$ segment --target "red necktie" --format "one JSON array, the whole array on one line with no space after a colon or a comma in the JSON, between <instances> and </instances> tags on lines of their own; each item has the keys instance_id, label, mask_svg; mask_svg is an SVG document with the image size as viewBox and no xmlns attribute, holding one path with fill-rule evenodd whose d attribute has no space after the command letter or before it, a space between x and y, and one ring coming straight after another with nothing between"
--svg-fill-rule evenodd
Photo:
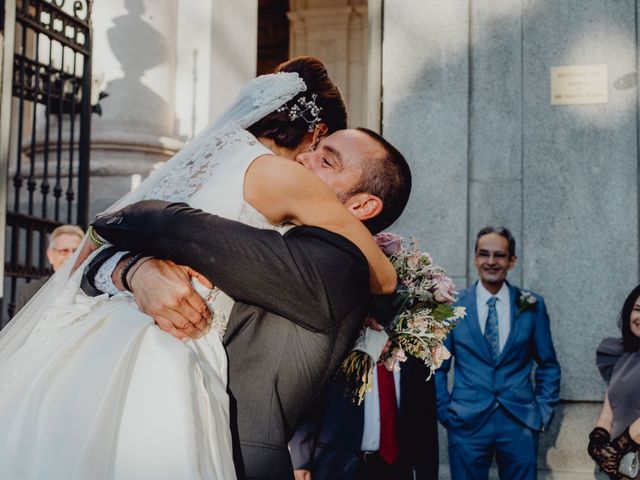
<instances>
[{"instance_id":1,"label":"red necktie","mask_svg":"<svg viewBox=\"0 0 640 480\"><path fill-rule=\"evenodd\" d=\"M397 408L394 375L392 371L388 371L383 364L379 364L377 369L378 377L378 388L380 408L380 439L379 452L380 456L387 464L391 465L398 459L400 451L397 424Z\"/></svg>"}]
</instances>

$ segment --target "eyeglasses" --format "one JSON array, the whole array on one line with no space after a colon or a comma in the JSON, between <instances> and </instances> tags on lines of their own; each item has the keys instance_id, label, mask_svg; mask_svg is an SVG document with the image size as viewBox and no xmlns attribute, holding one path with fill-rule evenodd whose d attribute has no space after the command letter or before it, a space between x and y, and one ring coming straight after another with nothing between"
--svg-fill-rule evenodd
<instances>
[{"instance_id":1,"label":"eyeglasses","mask_svg":"<svg viewBox=\"0 0 640 480\"><path fill-rule=\"evenodd\" d=\"M504 252L499 251L495 252L490 252L485 250L481 250L476 253L476 257L487 259L491 258L492 254L496 260L503 260L508 258L508 254Z\"/></svg>"},{"instance_id":2,"label":"eyeglasses","mask_svg":"<svg viewBox=\"0 0 640 480\"><path fill-rule=\"evenodd\" d=\"M73 253L78 249L76 248L66 248L58 249L52 248L56 253L64 255L69 255Z\"/></svg>"}]
</instances>

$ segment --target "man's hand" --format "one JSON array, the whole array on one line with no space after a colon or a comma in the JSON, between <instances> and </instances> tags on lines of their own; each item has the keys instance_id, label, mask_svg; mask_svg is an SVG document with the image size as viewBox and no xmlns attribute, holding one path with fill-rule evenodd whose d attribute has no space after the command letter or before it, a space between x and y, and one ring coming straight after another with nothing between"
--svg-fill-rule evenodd
<instances>
[{"instance_id":1,"label":"man's hand","mask_svg":"<svg viewBox=\"0 0 640 480\"><path fill-rule=\"evenodd\" d=\"M308 470L294 470L294 476L295 480L311 480L311 472Z\"/></svg>"},{"instance_id":2,"label":"man's hand","mask_svg":"<svg viewBox=\"0 0 640 480\"><path fill-rule=\"evenodd\" d=\"M180 339L196 338L205 333L211 320L211 313L203 299L194 289L191 283L192 276L209 289L214 287L206 278L187 266L180 266L170 261L154 259L150 259L141 264L129 281L130 286L140 310L152 317L161 329Z\"/></svg>"},{"instance_id":3,"label":"man's hand","mask_svg":"<svg viewBox=\"0 0 640 480\"><path fill-rule=\"evenodd\" d=\"M364 322L364 326L372 329L376 331L380 331L384 330L384 328L374 317L370 316L366 316Z\"/></svg>"}]
</instances>

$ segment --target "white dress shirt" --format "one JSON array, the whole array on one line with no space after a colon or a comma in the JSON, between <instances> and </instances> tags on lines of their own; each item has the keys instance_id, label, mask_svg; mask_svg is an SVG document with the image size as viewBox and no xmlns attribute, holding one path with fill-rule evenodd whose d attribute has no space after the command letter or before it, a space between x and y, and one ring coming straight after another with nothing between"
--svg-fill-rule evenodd
<instances>
[{"instance_id":1,"label":"white dress shirt","mask_svg":"<svg viewBox=\"0 0 640 480\"><path fill-rule=\"evenodd\" d=\"M510 315L511 309L509 288L505 282L499 291L494 295L489 292L479 280L476 289L476 295L478 318L480 328L483 336L488 315L488 306L487 302L491 296L496 296L496 310L498 315L499 329L499 344L500 352L502 352L510 331Z\"/></svg>"},{"instance_id":2,"label":"white dress shirt","mask_svg":"<svg viewBox=\"0 0 640 480\"><path fill-rule=\"evenodd\" d=\"M365 394L364 403L364 424L362 441L361 446L361 451L378 451L380 442L380 407L378 389L378 385L377 366L373 373L373 389ZM400 371L394 371L394 379L396 399L398 409L400 404Z\"/></svg>"}]
</instances>

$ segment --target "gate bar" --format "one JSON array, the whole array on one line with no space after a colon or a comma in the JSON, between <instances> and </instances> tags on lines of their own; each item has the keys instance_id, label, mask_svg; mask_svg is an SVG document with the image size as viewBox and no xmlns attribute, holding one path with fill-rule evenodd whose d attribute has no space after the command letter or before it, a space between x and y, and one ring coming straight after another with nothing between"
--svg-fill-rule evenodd
<instances>
[{"instance_id":1,"label":"gate bar","mask_svg":"<svg viewBox=\"0 0 640 480\"><path fill-rule=\"evenodd\" d=\"M0 83L0 252L3 256L0 262L0 311L2 311L2 301L4 294L4 261L6 226L7 178L9 162L10 134L12 98L13 69L16 5L15 0L3 0L4 29L1 36L0 61L1 74ZM2 321L0 316L0 327Z\"/></svg>"}]
</instances>

